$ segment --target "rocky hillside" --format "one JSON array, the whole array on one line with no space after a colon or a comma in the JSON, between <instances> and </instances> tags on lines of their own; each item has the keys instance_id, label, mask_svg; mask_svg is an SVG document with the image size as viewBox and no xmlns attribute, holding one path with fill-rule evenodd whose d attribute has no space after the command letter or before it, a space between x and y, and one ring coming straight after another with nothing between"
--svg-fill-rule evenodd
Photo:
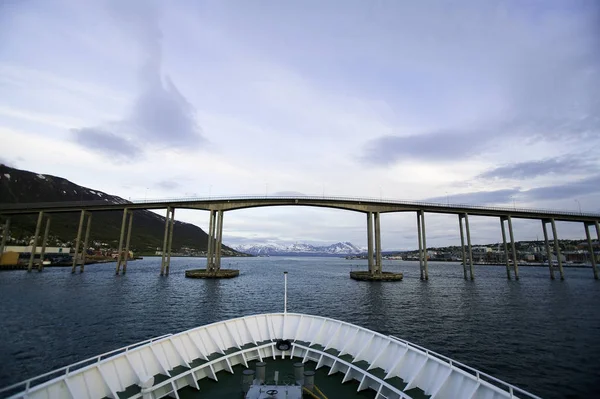
<instances>
[{"instance_id":1,"label":"rocky hillside","mask_svg":"<svg viewBox=\"0 0 600 399\"><path fill-rule=\"evenodd\" d=\"M128 203L125 199L96 190L80 186L60 177L39 174L0 165L0 203L23 203L69 201L86 201L99 200L114 203ZM152 212L139 210L134 212L131 242L132 251L154 254L157 248L162 248L165 218ZM100 212L93 217L90 241L106 243L110 247L117 248L122 217L122 211ZM176 221L174 228L173 245L174 252L192 253L196 251L206 251L208 236L203 230L192 224ZM53 214L51 225L51 242L60 243L69 243L75 240L79 218L78 212L70 214ZM26 244L35 230L36 216L19 216L11 218L11 236L13 243ZM223 246L224 253L235 253L230 248ZM0 215L0 222L4 222Z\"/></svg>"}]
</instances>

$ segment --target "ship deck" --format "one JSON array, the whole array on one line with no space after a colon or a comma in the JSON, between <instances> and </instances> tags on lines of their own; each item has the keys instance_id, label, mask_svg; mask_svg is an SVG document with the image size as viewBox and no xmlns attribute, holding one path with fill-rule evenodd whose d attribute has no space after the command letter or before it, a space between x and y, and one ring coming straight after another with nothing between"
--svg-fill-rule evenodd
<instances>
[{"instance_id":1,"label":"ship deck","mask_svg":"<svg viewBox=\"0 0 600 399\"><path fill-rule=\"evenodd\" d=\"M228 399L242 396L241 384L242 372L246 367L239 365L233 367L234 374L224 371L217 373L218 381L203 379L198 382L200 390L188 386L177 391L179 399L194 399L201 398ZM329 399L362 398L374 399L377 393L372 389L368 389L357 392L360 382L353 380L342 383L345 373L338 372L329 376L330 367L322 367L315 370L317 363L309 360L305 364L305 370L315 371L315 384L325 395ZM274 371L279 371L279 384L293 383L294 377L293 364L302 360L298 358L294 359L265 359L267 380L272 380ZM425 395L421 389L417 388L405 392L415 399L428 399L430 395ZM407 384L397 377L393 382L398 389L403 389ZM248 368L254 369L256 361L248 362Z\"/></svg>"}]
</instances>

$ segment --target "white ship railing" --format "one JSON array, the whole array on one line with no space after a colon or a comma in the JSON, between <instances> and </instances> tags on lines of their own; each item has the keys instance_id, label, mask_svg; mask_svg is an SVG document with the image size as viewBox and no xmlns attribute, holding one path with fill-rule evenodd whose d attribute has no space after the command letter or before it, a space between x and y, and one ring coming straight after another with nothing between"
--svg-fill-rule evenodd
<instances>
[{"instance_id":1,"label":"white ship railing","mask_svg":"<svg viewBox=\"0 0 600 399\"><path fill-rule=\"evenodd\" d=\"M511 398L514 397L514 392L525 395L528 397L535 399L543 399L540 397L532 394L524 390L506 382L476 369L438 353L430 350L406 340L390 335L389 337L405 344L424 351L428 357L433 356L448 362L451 368L457 367L461 370L471 372L476 378L478 382L482 376L489 380L493 381L498 386L503 389L507 389L511 396Z\"/></svg>"},{"instance_id":2,"label":"white ship railing","mask_svg":"<svg viewBox=\"0 0 600 399\"><path fill-rule=\"evenodd\" d=\"M12 391L24 385L25 391L21 392L26 395L33 388L48 381L45 377L48 377L60 373L64 373L64 376L68 376L72 371L76 371L82 368L101 361L111 356L114 356L146 344L171 336L172 332L164 335L139 342L107 352L48 372L22 381L0 389L0 395L6 392ZM43 380L36 384L34 382L38 381ZM55 377L60 378L61 376Z\"/></svg>"},{"instance_id":3,"label":"white ship railing","mask_svg":"<svg viewBox=\"0 0 600 399\"><path fill-rule=\"evenodd\" d=\"M97 399L104 397L117 398L133 387L138 391L130 394L128 398L150 398L157 399L171 395L178 397L177 391L187 386L199 389L198 381L207 378L217 381L219 371L233 372L233 366L241 365L248 367L250 361L268 358L301 358L303 362L316 361L316 368L329 367L329 374L344 373L343 382L355 380L359 383L358 390L373 389L376 393L376 399L410 399L410 389L419 388L432 399L481 398L495 399L524 398L541 399L522 389L420 346L393 336L387 336L352 324L324 317L292 313L273 313L241 317L147 340L94 357L22 382L0 390L0 396L13 395L9 398L48 399L58 398ZM276 343L280 339L292 340L292 349L288 352L278 351ZM50 380L43 380L58 373L62 375ZM403 382L394 386L395 376Z\"/></svg>"}]
</instances>

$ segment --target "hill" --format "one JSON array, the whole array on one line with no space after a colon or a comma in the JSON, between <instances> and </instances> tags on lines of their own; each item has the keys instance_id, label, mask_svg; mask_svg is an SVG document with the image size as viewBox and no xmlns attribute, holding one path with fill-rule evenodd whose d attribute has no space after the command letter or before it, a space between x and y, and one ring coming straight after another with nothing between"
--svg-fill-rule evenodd
<instances>
[{"instance_id":1,"label":"hill","mask_svg":"<svg viewBox=\"0 0 600 399\"><path fill-rule=\"evenodd\" d=\"M97 190L81 186L60 177L40 174L13 168L0 164L0 203L22 203L101 200L113 203L128 203L125 199ZM135 210L130 248L135 252L153 254L158 248L162 248L165 218L153 212L144 210ZM103 243L115 249L118 245L122 215L122 211L107 211L93 216L90 238L90 242ZM173 245L173 252L182 253L192 253L207 250L208 235L200 228L192 224L176 221L174 226ZM52 215L49 243L62 244L70 244L76 239L79 213L61 214L57 213ZM20 245L28 245L35 230L36 216L31 216L15 216L11 218L11 242ZM234 254L237 252L223 245L224 254ZM5 222L0 215L0 222Z\"/></svg>"}]
</instances>

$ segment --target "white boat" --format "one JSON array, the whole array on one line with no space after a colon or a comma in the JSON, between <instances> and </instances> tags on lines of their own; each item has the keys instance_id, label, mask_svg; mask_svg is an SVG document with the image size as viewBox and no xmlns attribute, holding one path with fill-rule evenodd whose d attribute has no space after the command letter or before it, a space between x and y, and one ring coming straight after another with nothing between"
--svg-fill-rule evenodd
<instances>
[{"instance_id":1,"label":"white boat","mask_svg":"<svg viewBox=\"0 0 600 399\"><path fill-rule=\"evenodd\" d=\"M284 305L284 312L246 316L222 321L175 334L166 335L115 350L22 382L0 390L1 397L37 399L68 398L80 399L127 398L153 399L167 397L181 398L182 392L196 392L195 397L216 397L203 395L200 382L205 379L218 381L219 377L237 370L243 383L239 387L239 396L248 399L271 398L301 398L303 392L313 398L326 398L319 390L319 381L311 382L310 372L303 372L307 377L279 383L276 371L273 378L260 377L258 371L263 361L269 360L276 369L278 359L293 359L315 369L325 368L324 376L341 373L343 383L356 379L358 391L369 389L374 390L376 399L412 398L411 390L418 388L432 399L474 398L479 399L522 398L540 398L525 391L449 358L394 336L387 336L371 330L342 321L325 317L287 312ZM249 370L257 367L257 374Z\"/></svg>"}]
</instances>

